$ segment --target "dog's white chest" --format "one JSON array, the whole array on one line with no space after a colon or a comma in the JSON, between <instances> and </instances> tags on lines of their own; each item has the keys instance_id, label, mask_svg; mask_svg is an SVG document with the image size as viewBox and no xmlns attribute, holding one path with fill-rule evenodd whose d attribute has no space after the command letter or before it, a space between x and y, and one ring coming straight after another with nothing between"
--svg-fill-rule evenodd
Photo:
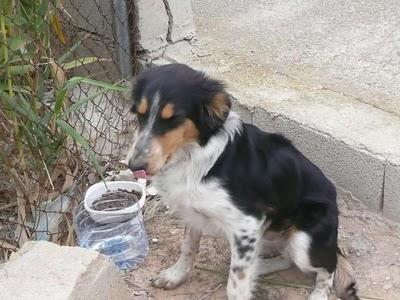
<instances>
[{"instance_id":1,"label":"dog's white chest","mask_svg":"<svg viewBox=\"0 0 400 300\"><path fill-rule=\"evenodd\" d=\"M175 172L169 172L163 176L155 180L154 183L160 195L163 202L167 205L172 213L177 216L185 222L189 219L195 220L195 223L203 223L204 216L197 212L195 207L200 205L206 207L209 205L202 192L205 188L201 183L197 183L197 187L191 185L188 181L187 174L181 170Z\"/></svg>"},{"instance_id":2,"label":"dog's white chest","mask_svg":"<svg viewBox=\"0 0 400 300\"><path fill-rule=\"evenodd\" d=\"M187 225L200 229L207 234L218 235L222 232L226 232L225 228L227 223L227 212L234 212L237 210L233 205L228 194L220 185L217 181L213 180L204 181L198 180L186 172L184 167L179 170L176 170L156 179L154 183L161 196L164 203L169 206L171 212L178 217Z\"/></svg>"},{"instance_id":3,"label":"dog's white chest","mask_svg":"<svg viewBox=\"0 0 400 300\"><path fill-rule=\"evenodd\" d=\"M215 233L216 232L226 232L243 216L238 208L234 206L229 195L217 179L210 179L204 180L204 177L214 165L224 150L228 142L240 128L241 125L239 120L235 114L231 113L226 122L224 130L212 138L204 148L197 145L193 145L175 155L166 169L161 172L154 179L155 186L159 192L164 203L168 205L173 213L179 217L186 225L197 227L203 231Z\"/></svg>"}]
</instances>

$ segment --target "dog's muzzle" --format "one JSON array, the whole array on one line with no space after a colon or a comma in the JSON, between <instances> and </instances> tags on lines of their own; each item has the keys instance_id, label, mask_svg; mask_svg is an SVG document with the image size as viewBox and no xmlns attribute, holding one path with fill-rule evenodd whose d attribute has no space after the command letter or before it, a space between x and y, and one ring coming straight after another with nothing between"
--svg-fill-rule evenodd
<instances>
[{"instance_id":1,"label":"dog's muzzle","mask_svg":"<svg viewBox=\"0 0 400 300\"><path fill-rule=\"evenodd\" d=\"M144 170L146 171L148 167L148 155L150 151L149 149L150 143L149 139L145 137L139 137L137 142L133 147L133 151L130 151L130 156L126 159L128 159L128 166L130 170L134 172L140 170Z\"/></svg>"}]
</instances>

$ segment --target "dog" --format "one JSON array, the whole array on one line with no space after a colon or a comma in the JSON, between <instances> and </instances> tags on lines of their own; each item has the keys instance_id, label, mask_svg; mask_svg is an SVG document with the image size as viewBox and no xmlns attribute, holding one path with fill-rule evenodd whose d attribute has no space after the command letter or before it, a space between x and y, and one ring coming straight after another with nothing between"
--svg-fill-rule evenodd
<instances>
[{"instance_id":1,"label":"dog","mask_svg":"<svg viewBox=\"0 0 400 300\"><path fill-rule=\"evenodd\" d=\"M182 64L171 64L148 69L136 77L132 94L132 111L137 117L139 129L127 156L128 167L133 171L144 170L150 175L162 199L186 226L179 259L174 265L156 275L152 281L154 287L172 289L184 282L190 275L202 234L214 234L223 236L229 242L231 255L227 292L228 299L244 300L252 298L257 276L290 268L293 264L302 271L316 273L316 284L308 299L315 300L326 300L333 285L337 296L344 300L358 299L353 268L340 253L337 246L338 224L338 212L335 187L316 166L312 163L282 135L265 132L250 124L244 123L231 109L231 101L223 83ZM280 255L264 260L273 251Z\"/></svg>"}]
</instances>

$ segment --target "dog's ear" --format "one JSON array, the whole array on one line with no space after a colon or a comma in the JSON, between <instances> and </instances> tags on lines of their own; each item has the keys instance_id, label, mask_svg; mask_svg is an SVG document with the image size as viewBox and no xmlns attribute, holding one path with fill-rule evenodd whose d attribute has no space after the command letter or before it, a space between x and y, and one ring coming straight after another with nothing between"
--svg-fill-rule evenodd
<instances>
[{"instance_id":1,"label":"dog's ear","mask_svg":"<svg viewBox=\"0 0 400 300\"><path fill-rule=\"evenodd\" d=\"M224 92L220 92L215 95L206 103L205 107L206 113L210 119L216 123L224 123L229 113L231 106L231 102L229 98L229 95Z\"/></svg>"},{"instance_id":2,"label":"dog's ear","mask_svg":"<svg viewBox=\"0 0 400 300\"><path fill-rule=\"evenodd\" d=\"M229 114L231 107L231 101L229 96L225 91L220 91L213 95L210 99L205 100L203 106L203 110L201 118L201 122L204 130L204 134L200 142L204 145L208 140L208 139L220 129L221 129L225 121Z\"/></svg>"}]
</instances>

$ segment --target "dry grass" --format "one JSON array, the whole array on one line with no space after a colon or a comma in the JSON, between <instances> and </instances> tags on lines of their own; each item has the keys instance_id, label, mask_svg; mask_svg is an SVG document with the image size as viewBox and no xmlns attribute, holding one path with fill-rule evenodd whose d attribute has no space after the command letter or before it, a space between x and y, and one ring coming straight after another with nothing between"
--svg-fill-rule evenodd
<instances>
[{"instance_id":1,"label":"dry grass","mask_svg":"<svg viewBox=\"0 0 400 300\"><path fill-rule=\"evenodd\" d=\"M21 246L28 240L42 238L67 244L73 244L73 233L70 214L73 201L79 194L79 189L75 184L86 168L88 161L82 158L88 157L90 162L101 176L103 171L96 156L86 140L75 129L70 123L78 109L101 94L111 90L121 92L126 89L115 84L110 84L85 77L69 77L68 72L72 69L103 60L96 57L83 57L72 59L72 54L81 45L82 39L65 51L62 55L55 57L54 44L65 44L65 37L59 18L65 11L54 5L54 1L40 0L23 1L19 0L3 0L0 9L0 166L3 175L0 187L0 192L8 192L6 199L0 199L0 252L0 259L7 259L10 253ZM93 85L98 88L95 93L72 102L70 95L72 90L81 84ZM65 194L68 198L60 198ZM79 184L85 183L80 180Z\"/></svg>"}]
</instances>

